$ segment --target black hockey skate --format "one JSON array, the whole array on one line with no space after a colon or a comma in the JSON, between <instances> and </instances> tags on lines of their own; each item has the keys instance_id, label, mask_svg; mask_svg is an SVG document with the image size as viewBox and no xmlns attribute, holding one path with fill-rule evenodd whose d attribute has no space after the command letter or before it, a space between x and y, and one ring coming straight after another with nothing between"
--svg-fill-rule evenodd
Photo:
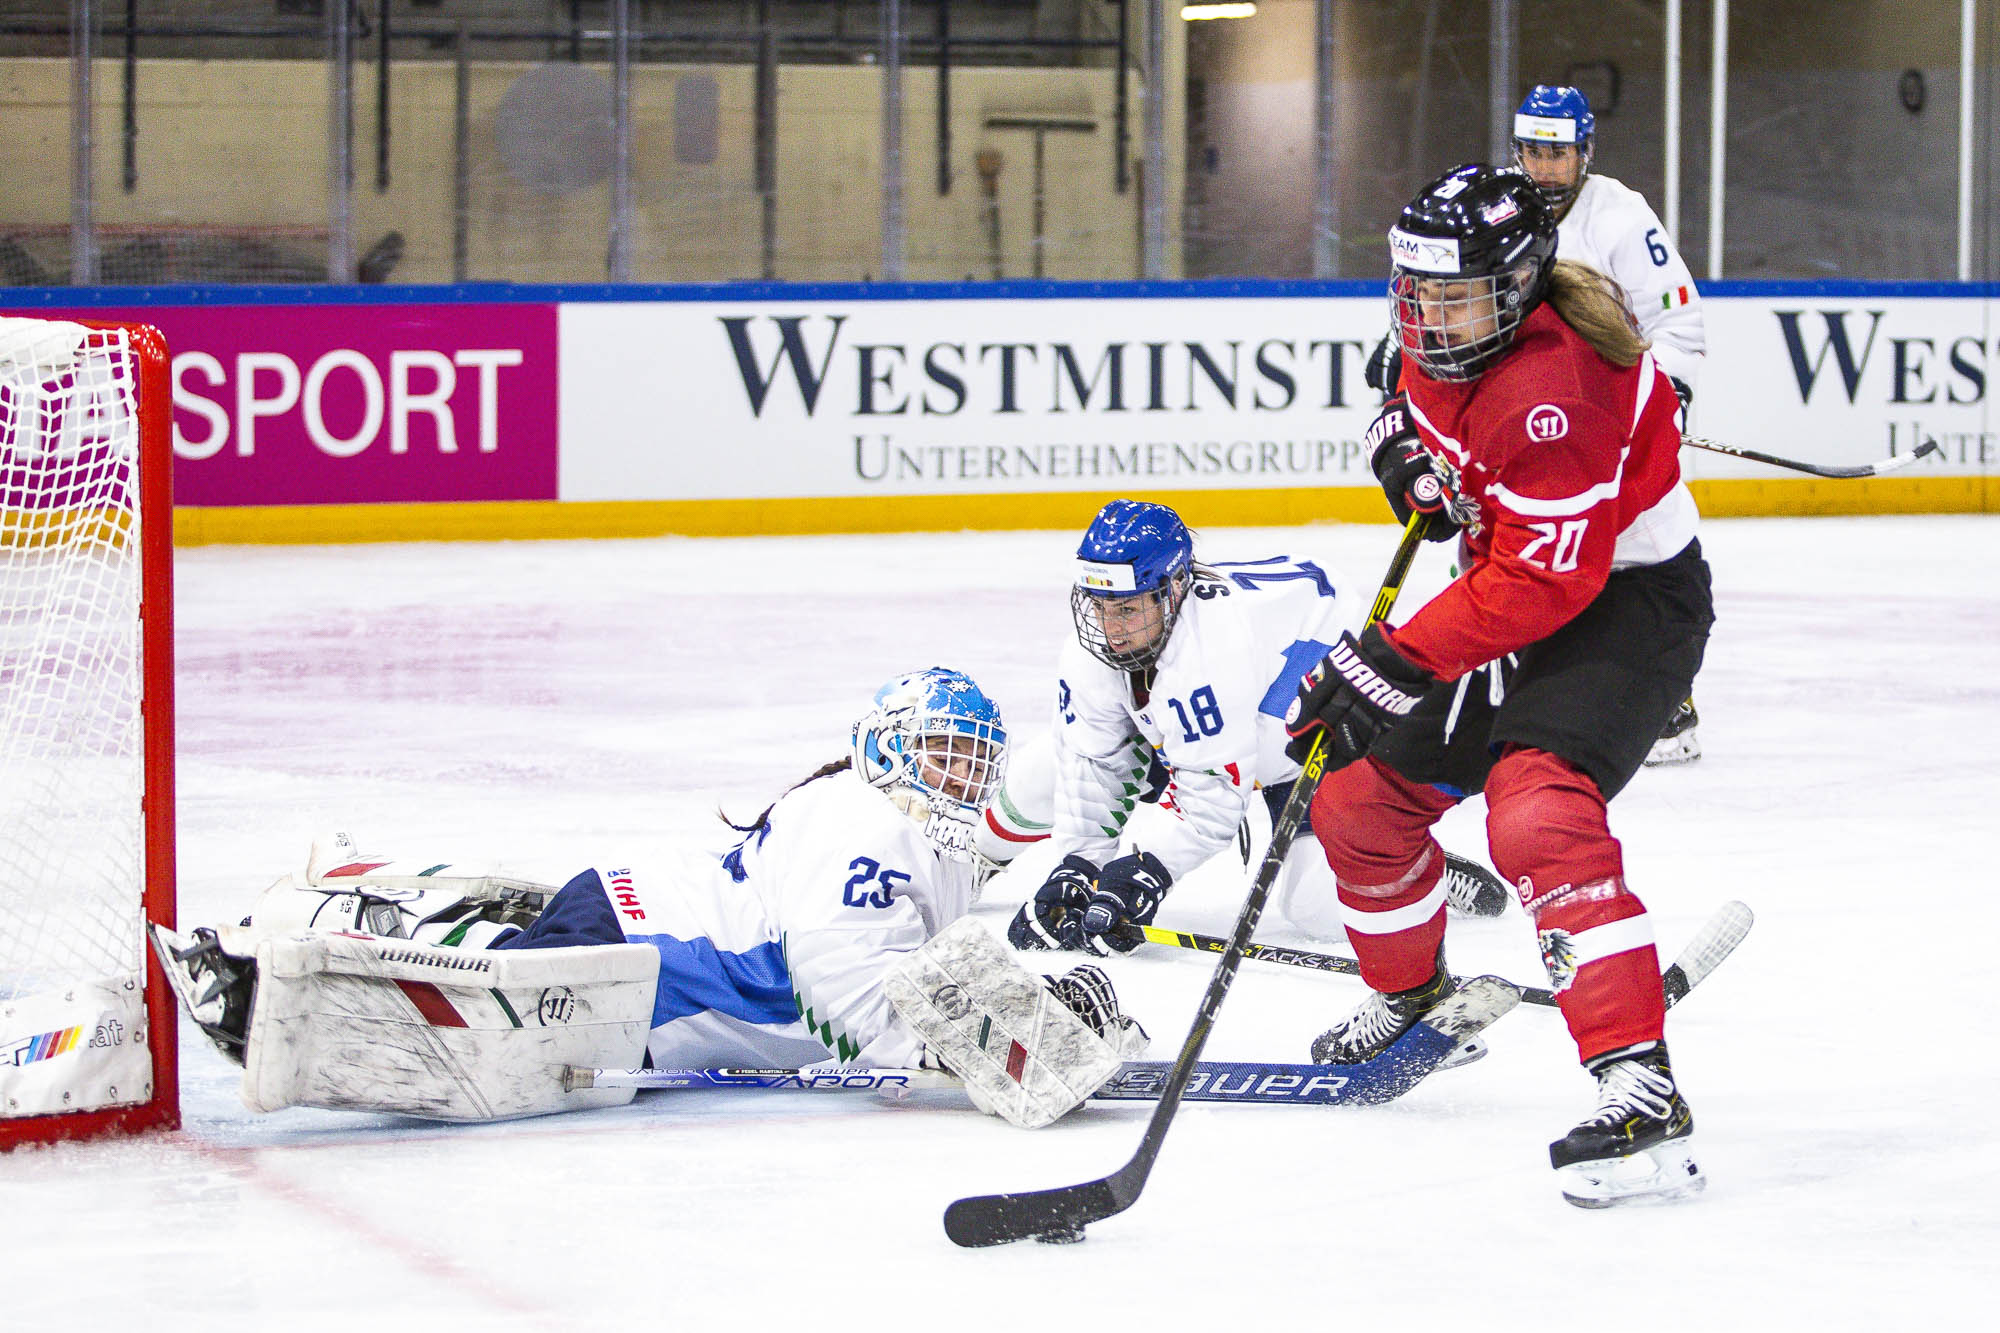
<instances>
[{"instance_id":1,"label":"black hockey skate","mask_svg":"<svg viewBox=\"0 0 2000 1333\"><path fill-rule=\"evenodd\" d=\"M185 938L154 924L147 929L165 974L186 1012L226 1058L240 1066L244 1063L256 978L255 960L225 953L215 929L198 926Z\"/></svg>"},{"instance_id":2,"label":"black hockey skate","mask_svg":"<svg viewBox=\"0 0 2000 1333\"><path fill-rule=\"evenodd\" d=\"M1311 1049L1313 1062L1325 1064L1359 1064L1381 1054L1418 1021L1456 991L1456 983L1444 967L1441 951L1433 978L1419 986L1392 993L1373 991L1349 1016L1314 1040ZM1485 1052L1482 1043L1475 1054L1460 1056L1455 1052L1441 1067L1463 1062Z\"/></svg>"},{"instance_id":3,"label":"black hockey skate","mask_svg":"<svg viewBox=\"0 0 2000 1333\"><path fill-rule=\"evenodd\" d=\"M1697 731L1699 718L1691 696L1678 706L1644 761L1645 766L1652 767L1684 764L1699 759L1701 752Z\"/></svg>"},{"instance_id":4,"label":"black hockey skate","mask_svg":"<svg viewBox=\"0 0 2000 1333\"><path fill-rule=\"evenodd\" d=\"M1446 868L1441 878L1449 906L1460 914L1476 917L1497 917L1503 914L1512 896L1505 883L1480 863L1446 852Z\"/></svg>"},{"instance_id":5,"label":"black hockey skate","mask_svg":"<svg viewBox=\"0 0 2000 1333\"><path fill-rule=\"evenodd\" d=\"M1692 1114L1675 1083L1664 1041L1607 1053L1591 1060L1586 1066L1598 1081L1598 1109L1550 1147L1551 1164L1558 1172L1565 1200L1581 1208L1603 1208L1634 1201L1659 1201L1691 1195L1705 1187L1705 1178L1691 1155Z\"/></svg>"}]
</instances>

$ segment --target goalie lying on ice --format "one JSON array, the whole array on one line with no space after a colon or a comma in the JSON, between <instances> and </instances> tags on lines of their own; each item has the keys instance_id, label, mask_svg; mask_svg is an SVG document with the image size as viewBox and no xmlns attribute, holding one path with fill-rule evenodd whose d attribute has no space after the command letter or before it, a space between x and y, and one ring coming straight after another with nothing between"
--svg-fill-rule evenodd
<instances>
[{"instance_id":1,"label":"goalie lying on ice","mask_svg":"<svg viewBox=\"0 0 2000 1333\"><path fill-rule=\"evenodd\" d=\"M1051 985L1021 969L993 936L965 916L975 899L969 832L1003 775L1007 741L997 708L966 676L934 667L887 683L852 732L852 754L796 784L747 826L724 854L684 854L659 867L588 868L559 889L453 866L361 855L344 834L316 841L302 882L289 874L266 891L242 926L154 932L155 946L185 1008L225 1055L244 1066L243 1099L255 1111L295 1105L397 1112L444 1120L495 1120L627 1101L632 1089L564 1087L565 1067L811 1066L824 1063L949 1067L982 1109L1029 1128L1053 1121L1089 1096L1146 1043L1098 970L1085 967Z\"/></svg>"}]
</instances>

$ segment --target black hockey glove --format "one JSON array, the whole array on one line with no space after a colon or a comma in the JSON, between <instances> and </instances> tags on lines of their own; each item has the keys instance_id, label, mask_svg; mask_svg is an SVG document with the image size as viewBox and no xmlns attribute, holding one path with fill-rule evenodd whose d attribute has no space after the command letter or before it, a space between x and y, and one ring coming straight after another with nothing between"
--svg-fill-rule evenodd
<instances>
[{"instance_id":1,"label":"black hockey glove","mask_svg":"<svg viewBox=\"0 0 2000 1333\"><path fill-rule=\"evenodd\" d=\"M1141 851L1109 861L1099 873L1079 925L1075 946L1102 955L1131 952L1141 940L1124 935L1123 929L1127 924L1146 925L1153 920L1160 902L1171 885L1172 876L1153 854Z\"/></svg>"},{"instance_id":2,"label":"black hockey glove","mask_svg":"<svg viewBox=\"0 0 2000 1333\"><path fill-rule=\"evenodd\" d=\"M1670 383L1678 398L1683 412L1691 405L1693 390L1689 384L1676 376L1668 375Z\"/></svg>"},{"instance_id":3,"label":"black hockey glove","mask_svg":"<svg viewBox=\"0 0 2000 1333\"><path fill-rule=\"evenodd\" d=\"M1364 367L1364 383L1386 396L1396 393L1402 362L1402 352L1398 333L1393 329L1383 336L1371 353Z\"/></svg>"},{"instance_id":4,"label":"black hockey glove","mask_svg":"<svg viewBox=\"0 0 2000 1333\"><path fill-rule=\"evenodd\" d=\"M1363 438L1372 448L1371 465L1400 524L1408 524L1413 513L1426 514L1425 540L1445 541L1458 531L1458 525L1448 509L1446 485L1434 466L1432 454L1422 445L1404 395L1398 395L1387 402Z\"/></svg>"},{"instance_id":5,"label":"black hockey glove","mask_svg":"<svg viewBox=\"0 0 2000 1333\"><path fill-rule=\"evenodd\" d=\"M1436 679L1404 658L1387 640L1379 625L1369 625L1358 638L1345 632L1332 651L1303 678L1298 696L1286 714L1285 727L1291 738L1285 753L1302 764L1319 729L1327 731L1327 772L1363 757L1378 737L1411 711Z\"/></svg>"},{"instance_id":6,"label":"black hockey glove","mask_svg":"<svg viewBox=\"0 0 2000 1333\"><path fill-rule=\"evenodd\" d=\"M1096 865L1078 854L1070 854L1061 861L1029 902L1024 903L1008 927L1007 939L1014 948L1026 950L1075 948L1080 923L1098 874Z\"/></svg>"}]
</instances>

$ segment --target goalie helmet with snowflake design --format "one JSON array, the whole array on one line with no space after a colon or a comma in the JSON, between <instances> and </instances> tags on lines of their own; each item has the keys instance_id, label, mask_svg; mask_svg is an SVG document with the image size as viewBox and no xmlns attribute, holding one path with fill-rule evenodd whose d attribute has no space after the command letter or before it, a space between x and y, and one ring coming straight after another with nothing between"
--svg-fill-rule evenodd
<instances>
[{"instance_id":1,"label":"goalie helmet with snowflake design","mask_svg":"<svg viewBox=\"0 0 2000 1333\"><path fill-rule=\"evenodd\" d=\"M920 824L939 856L958 861L970 860L974 828L989 801L998 793L1005 771L1008 737L997 705L967 676L940 666L892 679L876 691L870 711L855 723L852 741L854 770Z\"/></svg>"}]
</instances>

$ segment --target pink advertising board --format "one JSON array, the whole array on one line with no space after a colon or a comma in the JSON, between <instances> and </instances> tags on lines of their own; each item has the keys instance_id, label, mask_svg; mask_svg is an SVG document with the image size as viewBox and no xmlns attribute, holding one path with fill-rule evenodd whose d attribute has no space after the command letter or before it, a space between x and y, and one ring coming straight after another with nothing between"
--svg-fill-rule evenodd
<instances>
[{"instance_id":1,"label":"pink advertising board","mask_svg":"<svg viewBox=\"0 0 2000 1333\"><path fill-rule=\"evenodd\" d=\"M554 500L558 478L557 307L554 303L363 304L179 306L18 311L42 317L141 321L162 329L172 356L176 505L212 506L433 501Z\"/></svg>"}]
</instances>

